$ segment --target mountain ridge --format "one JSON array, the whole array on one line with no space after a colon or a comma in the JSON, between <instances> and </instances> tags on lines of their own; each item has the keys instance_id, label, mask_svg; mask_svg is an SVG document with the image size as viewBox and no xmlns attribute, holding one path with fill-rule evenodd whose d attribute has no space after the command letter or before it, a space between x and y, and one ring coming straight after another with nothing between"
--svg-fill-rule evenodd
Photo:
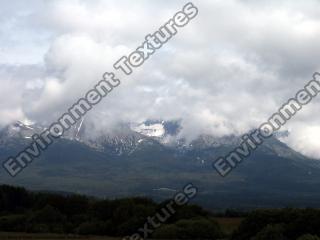
<instances>
[{"instance_id":1,"label":"mountain ridge","mask_svg":"<svg viewBox=\"0 0 320 240\"><path fill-rule=\"evenodd\" d=\"M317 206L320 195L315 191L320 185L320 162L309 158L291 149L275 137L266 140L250 157L246 159L227 178L221 178L211 166L212 162L220 156L229 153L242 139L233 135L219 138L208 135L202 135L190 142L178 138L174 141L166 142L167 136L177 136L179 125L169 133L166 133L165 123L161 121L164 130L162 136L152 133L148 136L149 131L134 131L129 125L123 125L121 129L111 135L103 135L95 139L86 138L84 131L76 127L69 132L63 138L59 139L16 178L9 178L2 168L0 178L1 183L16 184L39 190L55 190L80 193L105 197L119 197L135 195L148 196L157 199L163 199L168 196L169 192L163 191L157 191L153 189L178 189L188 182L192 182L199 187L200 191L197 201L204 206L212 208L226 207L249 208L260 206L285 206L289 205L308 206ZM18 123L0 130L0 154L2 159L15 154L30 142L32 134L37 133L43 128L35 124L26 126L22 123ZM158 124L156 132L159 128L159 122L142 123L150 130L153 124Z\"/></svg>"}]
</instances>

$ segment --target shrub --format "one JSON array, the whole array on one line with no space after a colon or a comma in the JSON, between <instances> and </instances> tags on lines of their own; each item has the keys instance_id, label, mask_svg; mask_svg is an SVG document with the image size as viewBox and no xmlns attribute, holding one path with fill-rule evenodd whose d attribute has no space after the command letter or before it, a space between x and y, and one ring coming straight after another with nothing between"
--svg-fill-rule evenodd
<instances>
[{"instance_id":1,"label":"shrub","mask_svg":"<svg viewBox=\"0 0 320 240\"><path fill-rule=\"evenodd\" d=\"M88 222L85 222L81 224L80 225L76 230L76 233L86 235L104 235L110 231L109 228L111 227L109 223L110 222L96 221L92 221Z\"/></svg>"},{"instance_id":2,"label":"shrub","mask_svg":"<svg viewBox=\"0 0 320 240\"><path fill-rule=\"evenodd\" d=\"M217 239L223 236L222 232L218 224L214 221L208 219L202 218L186 220L181 220L173 224L165 225L156 230L153 236L154 238L171 239L177 238L182 239Z\"/></svg>"},{"instance_id":3,"label":"shrub","mask_svg":"<svg viewBox=\"0 0 320 240\"><path fill-rule=\"evenodd\" d=\"M320 240L320 238L318 236L309 234L305 234L305 235L299 237L297 240Z\"/></svg>"},{"instance_id":4,"label":"shrub","mask_svg":"<svg viewBox=\"0 0 320 240\"><path fill-rule=\"evenodd\" d=\"M288 239L284 237L283 231L283 227L280 225L268 225L260 231L255 237L251 238L251 240L283 240Z\"/></svg>"},{"instance_id":5,"label":"shrub","mask_svg":"<svg viewBox=\"0 0 320 240\"><path fill-rule=\"evenodd\" d=\"M23 215L10 215L6 216L0 217L0 231L21 231L19 232L25 231L25 223L27 222L27 218Z\"/></svg>"},{"instance_id":6,"label":"shrub","mask_svg":"<svg viewBox=\"0 0 320 240\"><path fill-rule=\"evenodd\" d=\"M156 230L152 235L152 238L159 239L178 239L180 238L179 234L179 230L180 230L176 225L172 224L168 225L165 225Z\"/></svg>"}]
</instances>

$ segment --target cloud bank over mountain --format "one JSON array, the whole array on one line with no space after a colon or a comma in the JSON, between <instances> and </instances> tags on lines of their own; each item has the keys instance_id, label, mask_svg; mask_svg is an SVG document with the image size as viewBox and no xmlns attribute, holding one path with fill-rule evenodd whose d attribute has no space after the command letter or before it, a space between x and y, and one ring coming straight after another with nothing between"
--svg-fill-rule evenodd
<instances>
[{"instance_id":1,"label":"cloud bank over mountain","mask_svg":"<svg viewBox=\"0 0 320 240\"><path fill-rule=\"evenodd\" d=\"M109 129L119 122L142 122L148 119L181 119L182 135L191 139L202 133L208 133L220 136L230 134L240 134L260 125L310 79L314 71L320 71L320 62L318 58L320 33L320 3L312 0L298 3L290 1L224 1L192 1L199 8L199 15L131 76L120 76L122 84L85 118L98 133L102 129ZM5 2L0 10L0 126L18 120L26 120L51 123L73 103L100 80L103 72L112 70L113 63L121 57L136 49L147 34L154 32L187 3L183 1L160 2L140 1L134 3L125 0L117 1L48 1L32 0L25 3L18 1ZM290 131L290 136L283 140L296 150L313 157L320 158L320 147L319 98L306 107L284 127Z\"/></svg>"}]
</instances>

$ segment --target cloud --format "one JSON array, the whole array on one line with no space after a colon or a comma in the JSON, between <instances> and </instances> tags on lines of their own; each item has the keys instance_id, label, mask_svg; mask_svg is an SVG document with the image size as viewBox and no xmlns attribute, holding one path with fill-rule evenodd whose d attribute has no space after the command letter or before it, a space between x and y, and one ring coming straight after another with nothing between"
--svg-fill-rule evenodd
<instances>
[{"instance_id":1,"label":"cloud","mask_svg":"<svg viewBox=\"0 0 320 240\"><path fill-rule=\"evenodd\" d=\"M118 122L139 122L149 119L182 119L183 129L182 135L192 139L201 133L211 133L219 136L234 133L239 134L258 126L263 122L302 87L320 67L317 53L320 49L318 42L320 36L319 11L320 3L313 1L294 3L287 1L229 1L193 1L199 9L199 15L164 46L130 77L121 76L122 84L90 113L86 120L96 128L110 128ZM120 57L128 54L135 49L143 42L145 35L152 33L183 7L184 1L159 2L139 1L134 4L126 0L116 1L82 1L32 1L26 6L17 1L4 4L1 17L0 29L1 33L0 42L4 48L0 68L5 74L0 75L2 96L0 107L1 125L22 118L51 123L100 79L103 72L112 70L113 63ZM311 156L319 158L320 151L318 134L319 122L318 99L292 120L291 125L285 126L292 133L286 142L299 151Z\"/></svg>"}]
</instances>

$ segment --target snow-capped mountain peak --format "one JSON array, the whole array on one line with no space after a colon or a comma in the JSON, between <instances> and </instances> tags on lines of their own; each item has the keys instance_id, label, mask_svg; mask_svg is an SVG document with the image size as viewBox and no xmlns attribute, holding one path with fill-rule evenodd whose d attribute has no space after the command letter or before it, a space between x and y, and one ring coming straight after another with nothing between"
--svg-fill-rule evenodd
<instances>
[{"instance_id":1,"label":"snow-capped mountain peak","mask_svg":"<svg viewBox=\"0 0 320 240\"><path fill-rule=\"evenodd\" d=\"M131 128L134 131L146 136L151 137L163 137L165 133L165 129L163 123L163 122L159 123L149 124L144 123L136 125L132 125Z\"/></svg>"}]
</instances>

